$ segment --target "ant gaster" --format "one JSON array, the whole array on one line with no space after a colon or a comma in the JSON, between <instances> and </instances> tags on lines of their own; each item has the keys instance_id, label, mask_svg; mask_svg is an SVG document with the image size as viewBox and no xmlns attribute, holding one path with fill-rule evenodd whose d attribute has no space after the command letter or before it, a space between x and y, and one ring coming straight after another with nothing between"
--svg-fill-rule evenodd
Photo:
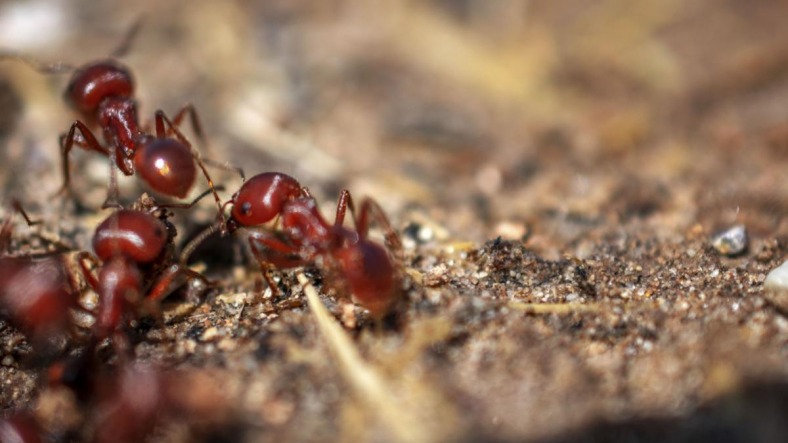
<instances>
[{"instance_id":1,"label":"ant gaster","mask_svg":"<svg viewBox=\"0 0 788 443\"><path fill-rule=\"evenodd\" d=\"M281 231L261 230L250 231L248 242L255 257L262 269L264 277L273 291L277 290L267 273L270 267L289 268L319 261L322 267L339 277L338 283L350 292L360 304L367 308L373 316L379 317L386 313L397 295L398 271L388 252L380 245L368 239L370 221L374 218L383 228L387 245L399 254L401 250L400 240L379 205L371 199L363 200L357 217L351 195L346 189L341 192L333 225L324 219L319 211L315 200L297 180L282 173L268 172L251 177L225 205L232 204L231 216L226 229L233 231L240 227L257 227L278 218L281 223ZM345 213L350 209L355 230L344 227Z\"/></svg>"}]
</instances>

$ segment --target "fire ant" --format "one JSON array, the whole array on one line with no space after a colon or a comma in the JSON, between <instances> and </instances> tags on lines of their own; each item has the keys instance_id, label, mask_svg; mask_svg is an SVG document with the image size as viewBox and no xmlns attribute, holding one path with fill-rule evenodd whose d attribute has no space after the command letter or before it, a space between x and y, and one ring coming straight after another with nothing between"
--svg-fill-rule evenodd
<instances>
[{"instance_id":1,"label":"fire ant","mask_svg":"<svg viewBox=\"0 0 788 443\"><path fill-rule=\"evenodd\" d=\"M134 82L129 69L111 59L90 63L77 69L69 82L65 95L66 101L87 121L101 126L107 146L103 146L85 123L81 120L74 121L66 135L61 136L61 143L64 181L61 192L68 188L70 180L69 154L74 144L109 157L125 176L136 174L153 190L164 195L184 198L192 187L197 174L195 162L209 184L218 205L222 204L203 161L178 129L184 117L189 116L194 130L200 139L204 138L196 111L191 104L184 106L171 121L162 110L157 110L155 114L155 136L146 133L138 123L136 102L133 98ZM117 197L117 186L113 178L105 207L115 205Z\"/></svg>"},{"instance_id":2,"label":"fire ant","mask_svg":"<svg viewBox=\"0 0 788 443\"><path fill-rule=\"evenodd\" d=\"M143 201L140 208L117 210L97 226L92 241L95 255L88 252L79 253L76 259L88 285L100 296L93 332L96 339L103 339L112 336L116 346L125 342L124 338L118 334L120 326L148 310L169 293L180 276L207 281L202 275L183 266L174 257L174 238L177 233L174 226L167 220L170 215L166 208L189 208L211 191L199 195L192 203L180 205L156 205L148 201ZM91 264L98 269L98 277L91 270Z\"/></svg>"},{"instance_id":3,"label":"fire ant","mask_svg":"<svg viewBox=\"0 0 788 443\"><path fill-rule=\"evenodd\" d=\"M28 336L33 346L41 352L49 347L56 338L66 335L71 325L69 309L77 305L76 300L79 292L78 285L69 272L62 255L54 255L41 258L27 257L0 257L0 313Z\"/></svg>"},{"instance_id":4,"label":"fire ant","mask_svg":"<svg viewBox=\"0 0 788 443\"><path fill-rule=\"evenodd\" d=\"M0 229L0 248L4 255L0 256L0 314L27 335L33 345L41 354L46 354L58 337L66 336L71 326L69 309L77 305L76 300L79 293L79 285L69 270L63 253L48 253L43 255L5 256L12 232L12 217L7 217ZM40 222L31 220L18 201L13 201L12 205L15 212L22 214L29 227Z\"/></svg>"},{"instance_id":5,"label":"fire ant","mask_svg":"<svg viewBox=\"0 0 788 443\"><path fill-rule=\"evenodd\" d=\"M151 134L139 124L137 112L138 105L134 97L134 80L130 70L114 59L127 51L142 22L137 21L127 33L120 47L113 51L111 58L92 62L75 69L63 62L49 65L25 56L9 52L0 52L0 57L21 60L40 72L56 73L74 69L73 74L64 93L65 100L83 119L74 121L67 132L60 137L63 177L63 183L58 193L66 192L69 188L71 178L69 156L74 144L88 151L97 152L109 158L112 163L109 191L103 208L119 206L115 166L126 176L138 175L151 189L160 194L181 199L185 197L194 184L197 174L196 163L212 190L217 206L221 208L221 201L205 164L232 170L244 177L241 169L202 158L178 128L184 118L188 117L194 132L201 141L205 139L197 113L193 105L187 104L178 111L172 121L161 109L155 112L155 135ZM89 127L96 126L101 128L106 145L102 145Z\"/></svg>"},{"instance_id":6,"label":"fire ant","mask_svg":"<svg viewBox=\"0 0 788 443\"><path fill-rule=\"evenodd\" d=\"M384 229L386 243L389 248L399 254L401 250L400 240L381 208L373 199L363 200L357 217L350 192L344 189L339 197L334 224L329 223L320 213L315 200L305 188L294 178L281 173L267 172L255 176L246 181L225 205L232 204L231 215L226 228L231 232L241 227L258 227L278 217L282 227L281 231L259 230L251 231L248 240L252 252L262 268L263 276L273 291L278 291L268 275L269 267L290 268L316 262L338 275L358 302L368 309L373 316L380 317L386 313L396 296L398 280L396 267L389 254L381 245L369 240L368 233L371 219L375 219ZM344 220L348 208L352 215L355 230L344 227Z\"/></svg>"}]
</instances>

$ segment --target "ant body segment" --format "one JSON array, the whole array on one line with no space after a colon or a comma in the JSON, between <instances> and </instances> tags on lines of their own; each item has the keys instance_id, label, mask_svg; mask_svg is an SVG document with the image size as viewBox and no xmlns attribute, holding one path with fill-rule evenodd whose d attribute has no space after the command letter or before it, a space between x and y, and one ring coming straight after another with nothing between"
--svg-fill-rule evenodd
<instances>
[{"instance_id":1,"label":"ant body segment","mask_svg":"<svg viewBox=\"0 0 788 443\"><path fill-rule=\"evenodd\" d=\"M231 232L241 227L257 227L278 218L282 230L272 231L263 229L250 231L248 243L263 272L264 277L273 291L278 290L268 275L269 268L290 268L317 262L340 278L339 283L347 288L357 301L369 310L374 317L385 315L396 296L398 279L396 266L386 249L368 238L369 225L373 218L383 227L387 246L399 255L401 248L400 240L381 208L373 199L363 199L358 216L349 191L343 190L339 198L334 223L330 223L320 214L315 200L297 180L282 173L268 172L251 177L225 205L232 204L231 215L226 228ZM355 230L343 226L347 210L351 212Z\"/></svg>"}]
</instances>

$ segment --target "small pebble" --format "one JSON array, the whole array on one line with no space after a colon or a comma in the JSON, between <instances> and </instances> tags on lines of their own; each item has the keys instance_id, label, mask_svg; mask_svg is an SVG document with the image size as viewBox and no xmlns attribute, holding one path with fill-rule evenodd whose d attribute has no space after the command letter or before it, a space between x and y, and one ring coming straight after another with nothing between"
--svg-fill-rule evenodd
<instances>
[{"instance_id":1,"label":"small pebble","mask_svg":"<svg viewBox=\"0 0 788 443\"><path fill-rule=\"evenodd\" d=\"M745 226L743 225L737 225L719 233L712 238L712 246L720 253L727 256L735 256L744 253L748 246L748 238Z\"/></svg>"},{"instance_id":2,"label":"small pebble","mask_svg":"<svg viewBox=\"0 0 788 443\"><path fill-rule=\"evenodd\" d=\"M785 312L788 312L788 261L785 261L779 266L768 273L763 285L765 298L773 304L779 309Z\"/></svg>"},{"instance_id":3,"label":"small pebble","mask_svg":"<svg viewBox=\"0 0 788 443\"><path fill-rule=\"evenodd\" d=\"M407 226L406 226L403 233L406 239L419 244L423 244L432 241L435 235L433 229L429 226L413 222L412 222Z\"/></svg>"},{"instance_id":4,"label":"small pebble","mask_svg":"<svg viewBox=\"0 0 788 443\"><path fill-rule=\"evenodd\" d=\"M215 327L210 327L204 331L200 338L200 340L204 342L206 341L210 341L220 335L219 330Z\"/></svg>"},{"instance_id":5,"label":"small pebble","mask_svg":"<svg viewBox=\"0 0 788 443\"><path fill-rule=\"evenodd\" d=\"M524 224L512 221L504 221L497 224L494 229L494 236L500 237L504 240L523 240L526 236L527 232L527 228Z\"/></svg>"},{"instance_id":6,"label":"small pebble","mask_svg":"<svg viewBox=\"0 0 788 443\"><path fill-rule=\"evenodd\" d=\"M5 366L12 366L14 363L14 359L11 355L7 355L3 357L2 361L2 365Z\"/></svg>"}]
</instances>

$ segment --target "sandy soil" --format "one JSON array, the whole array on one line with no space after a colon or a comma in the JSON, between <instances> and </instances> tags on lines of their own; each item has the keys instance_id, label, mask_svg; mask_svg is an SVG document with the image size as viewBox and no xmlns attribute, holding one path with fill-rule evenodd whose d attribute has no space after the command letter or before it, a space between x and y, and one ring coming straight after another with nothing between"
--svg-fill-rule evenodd
<instances>
[{"instance_id":1,"label":"sandy soil","mask_svg":"<svg viewBox=\"0 0 788 443\"><path fill-rule=\"evenodd\" d=\"M142 116L194 102L209 138L202 155L243 167L248 176L271 169L294 175L315 194L327 214L343 187L358 197L371 195L385 208L404 242L401 301L384 321L377 323L335 289L317 267L305 272L333 316L330 321L316 317L294 272L281 273L282 297L263 292L257 267L247 257L242 236L212 239L195 255L194 266L221 283L194 305L176 296L166 302L163 322L143 322L133 333L135 359L190 374L215 406L216 420L179 416L156 428L150 441L785 441L788 423L788 318L762 292L765 275L785 260L788 243L788 53L785 2L659 1L486 1L270 2L205 2L138 2L138 6L83 1L53 2L45 8L48 33L20 30L0 36L0 44L42 60L81 64L110 54L136 17L144 17L142 29L123 60L136 74ZM3 203L17 197L44 224L30 229L18 223L11 254L45 251L56 240L70 250L89 250L92 230L107 214L98 209L106 194L107 160L88 153L74 153L73 198L49 198L61 183L57 138L76 117L61 101L68 75L41 75L22 63L0 61L0 179ZM31 408L55 439L89 439L91 410L77 411L67 393L39 387L40 371L26 363L32 351L18 330L0 326L0 406L5 417L18 408ZM179 246L214 219L215 209L208 200L192 211L176 214ZM750 235L747 249L731 258L712 246L713 235L741 223ZM216 172L227 199L241 183L232 173ZM144 191L135 180L123 180L120 194L130 203ZM348 345L329 331L337 322L353 340ZM0 21L7 20L17 2L0 3Z\"/></svg>"}]
</instances>

